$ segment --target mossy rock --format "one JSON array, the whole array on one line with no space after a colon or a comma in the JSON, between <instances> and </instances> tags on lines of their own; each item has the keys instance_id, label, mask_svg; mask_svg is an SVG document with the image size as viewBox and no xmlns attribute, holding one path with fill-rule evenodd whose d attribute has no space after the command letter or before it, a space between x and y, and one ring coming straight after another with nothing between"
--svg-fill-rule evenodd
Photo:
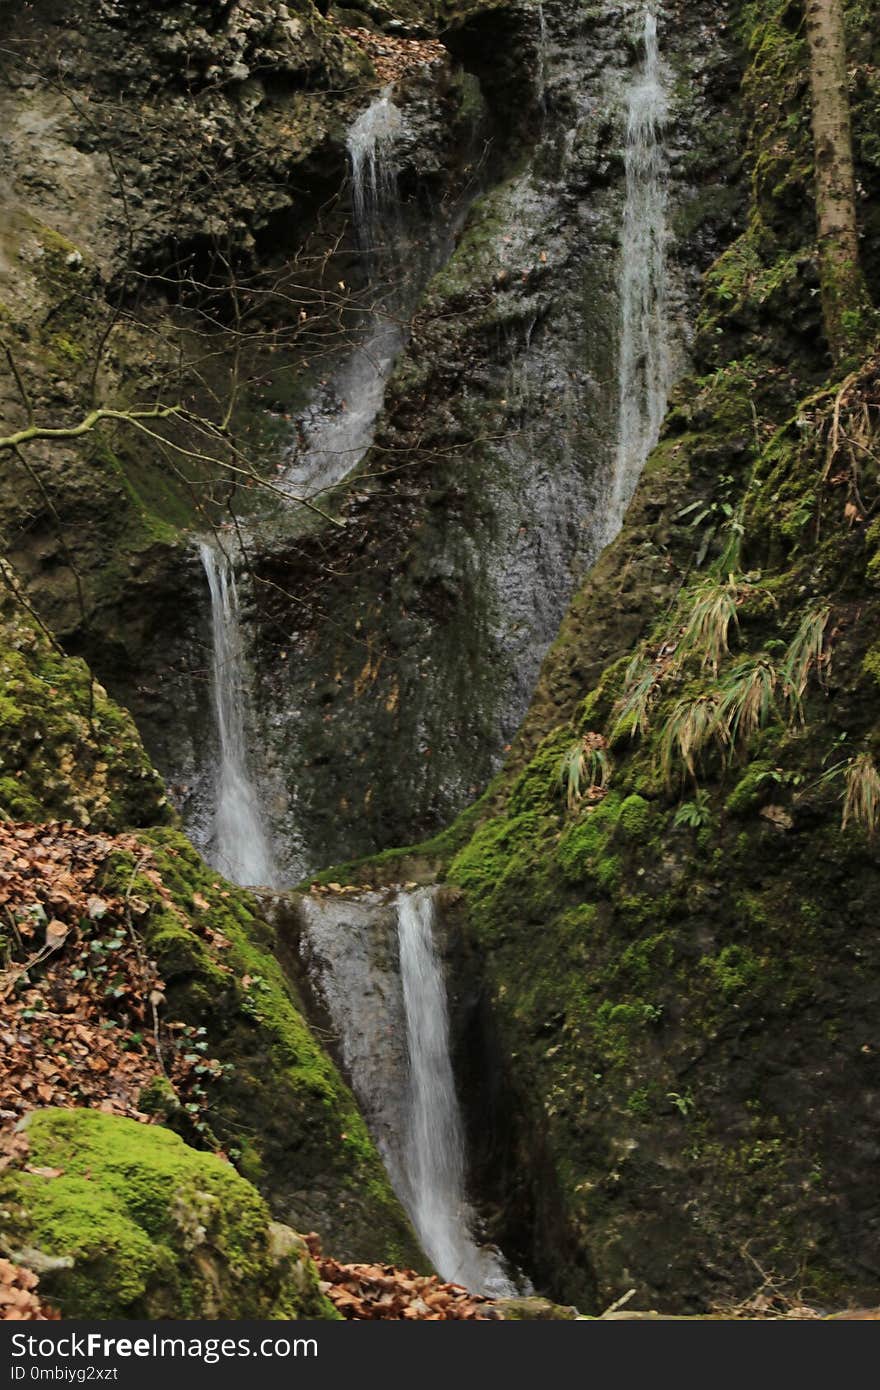
<instances>
[{"instance_id":1,"label":"mossy rock","mask_svg":"<svg viewBox=\"0 0 880 1390\"><path fill-rule=\"evenodd\" d=\"M44 820L59 819L103 831L115 831L134 824L145 826L174 819L160 779L152 767L131 716L112 701L81 660L65 656L39 628L9 587L0 586L0 783L0 814L12 819ZM19 586L8 568L4 574L15 591Z\"/></svg>"},{"instance_id":2,"label":"mossy rock","mask_svg":"<svg viewBox=\"0 0 880 1390\"><path fill-rule=\"evenodd\" d=\"M317 1273L303 1241L287 1228L274 1223L264 1200L224 1159L192 1149L166 1129L95 1111L51 1109L32 1113L26 1130L30 1147L26 1170L7 1171L0 1181L0 1241L6 1254L40 1274L42 1292L68 1318L335 1318L335 1311L319 1291Z\"/></svg>"}]
</instances>

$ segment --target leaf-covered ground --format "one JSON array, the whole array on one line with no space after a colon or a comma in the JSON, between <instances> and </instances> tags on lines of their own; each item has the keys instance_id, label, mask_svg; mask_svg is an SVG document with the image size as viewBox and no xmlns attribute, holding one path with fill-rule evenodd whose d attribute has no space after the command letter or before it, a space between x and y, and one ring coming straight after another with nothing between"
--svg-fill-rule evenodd
<instances>
[{"instance_id":1,"label":"leaf-covered ground","mask_svg":"<svg viewBox=\"0 0 880 1390\"><path fill-rule=\"evenodd\" d=\"M36 1106L89 1106L147 1121L143 1096L149 1087L172 1087L182 1105L204 1094L203 1079L220 1074L220 1064L204 1056L204 1044L193 1029L165 1016L163 981L144 947L137 925L147 906L131 890L112 897L97 892L98 880L111 850L127 851L161 894L167 892L142 843L133 837L93 835L69 825L0 824L0 913L4 919L0 945L0 998L4 1004L0 1036L0 1131L11 1127ZM206 924L215 948L221 944Z\"/></svg>"},{"instance_id":2,"label":"leaf-covered ground","mask_svg":"<svg viewBox=\"0 0 880 1390\"><path fill-rule=\"evenodd\" d=\"M323 1254L319 1238L313 1232L306 1240L321 1277L320 1288L346 1320L496 1320L503 1315L490 1299L469 1293L462 1285L443 1281L435 1275L429 1276L383 1264L343 1264Z\"/></svg>"},{"instance_id":3,"label":"leaf-covered ground","mask_svg":"<svg viewBox=\"0 0 880 1390\"><path fill-rule=\"evenodd\" d=\"M52 1320L59 1318L58 1312L43 1304L36 1291L39 1280L33 1272L0 1257L0 1320L15 1321Z\"/></svg>"}]
</instances>

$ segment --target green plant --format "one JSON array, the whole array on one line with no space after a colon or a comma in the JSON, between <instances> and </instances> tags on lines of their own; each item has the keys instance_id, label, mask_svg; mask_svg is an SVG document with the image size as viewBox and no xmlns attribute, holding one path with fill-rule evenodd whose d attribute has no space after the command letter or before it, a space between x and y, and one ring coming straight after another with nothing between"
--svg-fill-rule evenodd
<instances>
[{"instance_id":1,"label":"green plant","mask_svg":"<svg viewBox=\"0 0 880 1390\"><path fill-rule=\"evenodd\" d=\"M779 678L778 670L766 656L743 659L727 674L720 686L719 718L724 730L724 741L732 746L739 741L745 742L766 723L775 706L775 699Z\"/></svg>"},{"instance_id":2,"label":"green plant","mask_svg":"<svg viewBox=\"0 0 880 1390\"><path fill-rule=\"evenodd\" d=\"M810 610L805 614L783 658L780 669L785 697L792 709L792 713L803 719L802 700L813 666L818 671L828 667L831 658L825 649L825 633L830 614L830 607L826 604Z\"/></svg>"},{"instance_id":3,"label":"green plant","mask_svg":"<svg viewBox=\"0 0 880 1390\"><path fill-rule=\"evenodd\" d=\"M723 583L713 578L705 580L694 590L685 627L678 643L677 653L682 661L693 655L699 656L702 669L709 667L716 673L722 656L727 652L731 624L737 624L737 605L740 595L740 589L732 577Z\"/></svg>"},{"instance_id":4,"label":"green plant","mask_svg":"<svg viewBox=\"0 0 880 1390\"><path fill-rule=\"evenodd\" d=\"M589 731L564 754L559 767L559 780L565 792L567 805L570 810L576 809L585 796L591 793L604 792L610 779L612 769L604 736Z\"/></svg>"},{"instance_id":5,"label":"green plant","mask_svg":"<svg viewBox=\"0 0 880 1390\"><path fill-rule=\"evenodd\" d=\"M770 782L780 787L788 787L797 788L803 785L806 777L803 773L794 769L784 769L780 767L772 767L758 774L755 780L756 787L765 783Z\"/></svg>"},{"instance_id":6,"label":"green plant","mask_svg":"<svg viewBox=\"0 0 880 1390\"><path fill-rule=\"evenodd\" d=\"M855 822L873 837L880 822L880 777L870 753L862 752L849 762L845 770L845 789L843 794L844 804L841 829L845 829L850 822Z\"/></svg>"},{"instance_id":7,"label":"green plant","mask_svg":"<svg viewBox=\"0 0 880 1390\"><path fill-rule=\"evenodd\" d=\"M694 1105L694 1100L690 1092L684 1095L674 1092L668 1092L667 1098L678 1110L682 1117L687 1118Z\"/></svg>"},{"instance_id":8,"label":"green plant","mask_svg":"<svg viewBox=\"0 0 880 1390\"><path fill-rule=\"evenodd\" d=\"M690 517L688 524L691 529L703 528L697 549L695 562L698 568L703 563L713 538L720 529L736 521L736 510L731 498L737 479L732 475L721 475L716 482L721 495L711 501L699 500L690 504L675 516L677 521Z\"/></svg>"},{"instance_id":9,"label":"green plant","mask_svg":"<svg viewBox=\"0 0 880 1390\"><path fill-rule=\"evenodd\" d=\"M647 733L650 723L650 712L659 690L658 674L654 666L645 660L638 652L627 667L623 692L616 708L616 718L611 731L611 739L629 726L633 738L637 732L643 736Z\"/></svg>"},{"instance_id":10,"label":"green plant","mask_svg":"<svg viewBox=\"0 0 880 1390\"><path fill-rule=\"evenodd\" d=\"M686 827L698 830L710 824L712 818L708 795L705 790L699 789L696 793L694 799L681 805L674 818L674 824L676 828Z\"/></svg>"},{"instance_id":11,"label":"green plant","mask_svg":"<svg viewBox=\"0 0 880 1390\"><path fill-rule=\"evenodd\" d=\"M696 760L710 741L715 737L724 745L728 741L724 724L720 721L721 695L716 689L691 697L685 697L677 702L663 728L660 745L660 767L667 784L671 785L679 762L683 763L687 771L696 779Z\"/></svg>"}]
</instances>

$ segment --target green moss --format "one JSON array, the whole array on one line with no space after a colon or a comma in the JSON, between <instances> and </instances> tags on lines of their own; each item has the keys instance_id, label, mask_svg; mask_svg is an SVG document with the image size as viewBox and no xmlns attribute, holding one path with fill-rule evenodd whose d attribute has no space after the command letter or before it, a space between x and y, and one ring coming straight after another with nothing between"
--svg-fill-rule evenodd
<instances>
[{"instance_id":1,"label":"green moss","mask_svg":"<svg viewBox=\"0 0 880 1390\"><path fill-rule=\"evenodd\" d=\"M41 1278L41 1289L69 1318L335 1317L318 1288L316 1271L300 1242L274 1232L264 1200L226 1161L189 1148L170 1131L94 1111L49 1110L32 1113L28 1123L29 1167L54 1172L12 1171L0 1177L1 1240L7 1253L27 1264L30 1249L57 1266Z\"/></svg>"},{"instance_id":2,"label":"green moss","mask_svg":"<svg viewBox=\"0 0 880 1390\"><path fill-rule=\"evenodd\" d=\"M544 739L526 768L510 789L508 802L511 814L515 815L523 811L543 810L549 813L562 810L563 792L560 779L560 769L563 758L572 745L571 728L563 725Z\"/></svg>"},{"instance_id":3,"label":"green moss","mask_svg":"<svg viewBox=\"0 0 880 1390\"><path fill-rule=\"evenodd\" d=\"M527 852L535 838L543 829L543 819L538 813L530 812L517 816L496 818L487 822L478 829L471 840L455 858L449 868L449 879L463 888L483 890L496 884L509 869L523 851Z\"/></svg>"},{"instance_id":4,"label":"green moss","mask_svg":"<svg viewBox=\"0 0 880 1390\"><path fill-rule=\"evenodd\" d=\"M74 342L64 334L55 334L51 340L51 345L55 352L61 357L72 363L79 364L85 359L87 350L85 346Z\"/></svg>"},{"instance_id":5,"label":"green moss","mask_svg":"<svg viewBox=\"0 0 880 1390\"><path fill-rule=\"evenodd\" d=\"M599 805L584 812L565 833L559 843L556 853L557 860L566 880L572 883L582 882L589 878L598 865L615 833L621 805L620 797L615 793L610 793Z\"/></svg>"},{"instance_id":6,"label":"green moss","mask_svg":"<svg viewBox=\"0 0 880 1390\"><path fill-rule=\"evenodd\" d=\"M0 724L0 809L8 816L30 819L65 819L81 826L110 831L172 819L160 780L152 768L130 716L112 702L81 660L65 657L49 641L6 587L0 587Z\"/></svg>"},{"instance_id":7,"label":"green moss","mask_svg":"<svg viewBox=\"0 0 880 1390\"><path fill-rule=\"evenodd\" d=\"M866 653L862 663L862 670L874 680L880 686L880 644L875 644Z\"/></svg>"},{"instance_id":8,"label":"green moss","mask_svg":"<svg viewBox=\"0 0 880 1390\"><path fill-rule=\"evenodd\" d=\"M649 802L639 795L635 794L627 797L622 803L618 818L618 824L625 835L631 839L638 840L643 840L650 828L652 816L652 809Z\"/></svg>"},{"instance_id":9,"label":"green moss","mask_svg":"<svg viewBox=\"0 0 880 1390\"><path fill-rule=\"evenodd\" d=\"M755 955L748 947L737 945L730 945L723 948L717 956L705 959L702 963L704 968L710 972L716 987L724 996L729 996L753 989L766 965L766 961Z\"/></svg>"}]
</instances>

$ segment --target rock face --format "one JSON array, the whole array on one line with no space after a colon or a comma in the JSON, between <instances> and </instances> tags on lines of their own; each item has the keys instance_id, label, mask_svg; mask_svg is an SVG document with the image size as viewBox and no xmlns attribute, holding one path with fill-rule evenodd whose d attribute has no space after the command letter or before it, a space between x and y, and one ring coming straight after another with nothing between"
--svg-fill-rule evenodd
<instances>
[{"instance_id":1,"label":"rock face","mask_svg":"<svg viewBox=\"0 0 880 1390\"><path fill-rule=\"evenodd\" d=\"M578 578L595 558L604 538L604 496L616 438L619 243L624 191L625 95L640 59L638 17L611 5L581 11L549 3L541 12L496 10L447 37L453 52L480 80L497 127L508 126L507 139L497 135L478 177L490 187L472 209L449 262L432 280L413 318L411 339L389 387L375 446L341 506L344 531L324 528L252 548L260 600L254 658L262 679L254 740L283 790L275 818L277 837L296 870L413 839L437 828L486 784L525 711L544 651L552 640ZM677 371L686 360L696 281L736 196L723 141L733 70L722 25L704 48L701 10L690 6L677 30L668 15L662 39L674 101L668 150L671 239L670 352ZM488 54L504 54L496 71Z\"/></svg>"},{"instance_id":2,"label":"rock face","mask_svg":"<svg viewBox=\"0 0 880 1390\"><path fill-rule=\"evenodd\" d=\"M483 803L484 822L447 869L470 903L471 939L484 956L488 1014L516 1120L502 1140L522 1161L485 1164L502 1210L527 1216L507 1245L551 1292L595 1311L634 1288L638 1305L690 1312L749 1295L768 1271L827 1307L877 1299L876 1196L868 1176L876 1153L875 1020L880 985L870 906L878 888L871 818L852 812L852 788L871 780L877 754L875 614L878 535L852 494L854 458L834 432L834 414L876 430L877 362L872 356L845 380L822 384L829 368L816 311L808 124L798 102L804 79L804 50L783 19L752 16L746 32L751 58L742 100L752 123L748 155L754 192L747 228L707 274L695 354L709 372L683 382L621 534L577 595L549 657L502 783ZM608 738L610 784L567 808L559 771L589 735ZM711 623L693 640L701 603L732 599L728 652ZM851 39L857 91L872 83L869 33L853 15ZM746 682L768 677L768 700L752 724L740 722ZM692 744L682 720L712 709L729 710L736 724L710 719ZM860 99L855 107L859 149L870 147L876 119ZM865 266L876 290L877 263L869 216ZM877 166L863 156L858 177L876 191ZM812 623L812 658L797 654Z\"/></svg>"}]
</instances>

